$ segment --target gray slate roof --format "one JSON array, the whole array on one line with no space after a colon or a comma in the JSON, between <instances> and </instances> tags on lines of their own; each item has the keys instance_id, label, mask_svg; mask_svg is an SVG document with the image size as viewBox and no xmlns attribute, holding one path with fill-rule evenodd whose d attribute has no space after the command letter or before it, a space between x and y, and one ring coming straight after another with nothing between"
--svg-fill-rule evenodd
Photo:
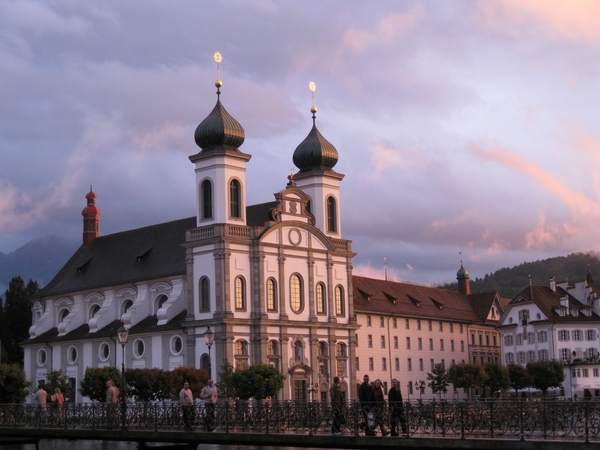
<instances>
[{"instance_id":1,"label":"gray slate roof","mask_svg":"<svg viewBox=\"0 0 600 450\"><path fill-rule=\"evenodd\" d=\"M196 228L196 217L188 218L99 237L87 246L81 246L53 279L32 298L38 298L124 284L177 275L186 274L185 250L182 246L186 239L186 230Z\"/></svg>"}]
</instances>

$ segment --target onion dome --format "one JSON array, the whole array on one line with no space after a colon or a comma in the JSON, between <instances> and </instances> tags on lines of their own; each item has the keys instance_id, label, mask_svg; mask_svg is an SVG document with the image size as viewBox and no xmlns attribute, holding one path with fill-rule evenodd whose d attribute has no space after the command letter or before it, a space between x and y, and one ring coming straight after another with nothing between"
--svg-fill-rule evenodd
<instances>
[{"instance_id":1,"label":"onion dome","mask_svg":"<svg viewBox=\"0 0 600 450\"><path fill-rule=\"evenodd\" d=\"M211 113L199 124L195 131L195 142L201 148L203 152L220 149L233 150L238 150L244 141L245 135L243 128L225 109L220 101L220 85L222 84L219 79L215 84L217 87L217 102Z\"/></svg>"},{"instance_id":2,"label":"onion dome","mask_svg":"<svg viewBox=\"0 0 600 450\"><path fill-rule=\"evenodd\" d=\"M293 154L293 164L300 169L299 173L311 171L331 171L338 160L338 153L334 146L323 137L316 126L316 113L317 109L313 106L311 109L313 121L313 126L307 137L298 145Z\"/></svg>"},{"instance_id":3,"label":"onion dome","mask_svg":"<svg viewBox=\"0 0 600 450\"><path fill-rule=\"evenodd\" d=\"M87 193L85 197L87 201L87 205L82 211L82 215L101 215L99 208L95 204L97 196L92 190L92 186L90 184L90 192Z\"/></svg>"},{"instance_id":4,"label":"onion dome","mask_svg":"<svg viewBox=\"0 0 600 450\"><path fill-rule=\"evenodd\" d=\"M469 273L463 266L462 259L461 261L461 268L458 270L457 275L457 279L465 278L469 278Z\"/></svg>"}]
</instances>

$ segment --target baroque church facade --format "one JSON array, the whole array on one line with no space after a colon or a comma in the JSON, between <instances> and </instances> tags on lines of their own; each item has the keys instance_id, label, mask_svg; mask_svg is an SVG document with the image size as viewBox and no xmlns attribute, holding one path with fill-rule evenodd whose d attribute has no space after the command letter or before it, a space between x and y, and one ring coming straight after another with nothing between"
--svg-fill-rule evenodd
<instances>
[{"instance_id":1,"label":"baroque church facade","mask_svg":"<svg viewBox=\"0 0 600 450\"><path fill-rule=\"evenodd\" d=\"M340 215L340 182L344 176L333 170L339 154L316 128L316 107L312 108L313 127L306 138L296 149L292 158L298 170L271 202L246 206L246 165L252 156L239 151L244 139L244 129L225 109L220 100L221 81L217 81L217 102L211 113L197 127L194 138L201 151L190 157L196 176L197 216L101 237L99 231L100 213L93 190L86 195L87 205L83 211L83 244L48 285L32 299L33 322L28 340L24 341L26 374L31 381L43 380L51 370L62 370L77 390L87 367L120 366L124 356L126 368L160 368L168 370L181 366L205 367L214 379L226 360L238 369L256 363L270 363L286 374L286 385L280 395L280 399L326 399L332 376L339 375L347 398L352 398L349 387L356 383L353 362L357 328L352 299L352 253L350 241L342 239ZM116 330L123 324L129 331L129 339L123 353L116 342ZM208 347L203 336L208 327L215 333L213 345ZM77 393L77 401L85 400Z\"/></svg>"}]
</instances>

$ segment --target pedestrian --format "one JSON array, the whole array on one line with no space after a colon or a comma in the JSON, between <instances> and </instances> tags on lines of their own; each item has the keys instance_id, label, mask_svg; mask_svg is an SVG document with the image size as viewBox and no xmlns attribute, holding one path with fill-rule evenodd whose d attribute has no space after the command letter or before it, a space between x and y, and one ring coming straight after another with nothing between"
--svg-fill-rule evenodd
<instances>
[{"instance_id":1,"label":"pedestrian","mask_svg":"<svg viewBox=\"0 0 600 450\"><path fill-rule=\"evenodd\" d=\"M37 404L36 413L36 423L38 427L46 423L47 413L47 392L43 388L43 384L39 382L38 389L34 396L35 403Z\"/></svg>"},{"instance_id":2,"label":"pedestrian","mask_svg":"<svg viewBox=\"0 0 600 450\"><path fill-rule=\"evenodd\" d=\"M182 409L184 426L187 431L191 431L193 427L193 423L195 419L195 413L193 396L192 392L189 388L189 382L185 381L179 395Z\"/></svg>"},{"instance_id":3,"label":"pedestrian","mask_svg":"<svg viewBox=\"0 0 600 450\"><path fill-rule=\"evenodd\" d=\"M360 386L358 392L359 401L364 421L365 436L373 436L374 434L372 428L369 424L369 417L373 417L373 414L369 398L371 387L368 374L363 376L363 382Z\"/></svg>"},{"instance_id":4,"label":"pedestrian","mask_svg":"<svg viewBox=\"0 0 600 450\"><path fill-rule=\"evenodd\" d=\"M204 401L206 413L206 427L207 431L212 431L216 428L215 419L215 406L218 396L217 391L217 387L213 385L213 380L209 379L206 385L201 392L200 398Z\"/></svg>"},{"instance_id":5,"label":"pedestrian","mask_svg":"<svg viewBox=\"0 0 600 450\"><path fill-rule=\"evenodd\" d=\"M392 387L388 394L388 400L390 411L390 420L391 436L398 436L397 424L400 423L401 429L403 434L407 433L406 418L404 412L403 401L400 386L398 380L394 378L392 381Z\"/></svg>"},{"instance_id":6,"label":"pedestrian","mask_svg":"<svg viewBox=\"0 0 600 450\"><path fill-rule=\"evenodd\" d=\"M114 385L114 381L111 379L106 382L107 390L106 394L107 414L107 424L109 428L113 428L117 426L117 418L116 413L119 394L118 388Z\"/></svg>"},{"instance_id":7,"label":"pedestrian","mask_svg":"<svg viewBox=\"0 0 600 450\"><path fill-rule=\"evenodd\" d=\"M369 401L372 406L374 415L372 431L374 436L376 433L376 429L378 426L383 436L390 434L385 428L383 422L383 414L385 405L384 396L381 382L378 378L372 386L369 396Z\"/></svg>"},{"instance_id":8,"label":"pedestrian","mask_svg":"<svg viewBox=\"0 0 600 450\"><path fill-rule=\"evenodd\" d=\"M61 391L61 389L57 387L54 392L54 393L51 397L51 401L56 404L57 410L57 422L59 425L62 421L62 410L64 402L64 396Z\"/></svg>"},{"instance_id":9,"label":"pedestrian","mask_svg":"<svg viewBox=\"0 0 600 450\"><path fill-rule=\"evenodd\" d=\"M331 404L333 412L331 433L334 435L342 435L341 426L344 422L342 409L343 407L343 397L340 386L340 380L338 376L333 377L333 384L330 389L330 396Z\"/></svg>"}]
</instances>

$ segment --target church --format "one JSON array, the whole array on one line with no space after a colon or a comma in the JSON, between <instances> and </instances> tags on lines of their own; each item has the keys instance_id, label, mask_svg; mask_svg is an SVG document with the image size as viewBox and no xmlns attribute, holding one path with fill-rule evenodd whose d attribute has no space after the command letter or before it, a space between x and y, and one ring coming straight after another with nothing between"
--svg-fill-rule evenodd
<instances>
[{"instance_id":1,"label":"church","mask_svg":"<svg viewBox=\"0 0 600 450\"><path fill-rule=\"evenodd\" d=\"M50 371L61 369L77 392L87 367L161 368L168 371L180 366L204 367L218 383L218 373L226 361L238 369L257 363L270 363L287 377L279 400L327 400L332 377L339 376L346 400L355 399L363 372L382 377L386 390L393 377L399 377L404 394L428 395L422 382L433 363L498 361L500 345L495 326L504 309L498 294L481 297L470 293L468 273L462 266L458 273L459 292L449 293L438 289L353 276L351 242L342 238L340 183L345 176L333 170L339 158L336 148L323 137L316 125L316 107L312 107L312 129L291 155L297 171L282 179L282 188L268 203L246 205L246 166L252 157L240 150L245 138L244 128L226 111L221 101L221 82L217 80L217 104L196 129L194 137L199 151L189 157L195 172L196 216L100 237L100 209L91 186L83 212L83 243L55 277L32 298L32 324L29 338L21 344L25 351L25 370L30 381L44 380ZM117 331L122 325L130 332L127 344L122 349L117 340ZM78 392L74 401L87 401Z\"/></svg>"},{"instance_id":2,"label":"church","mask_svg":"<svg viewBox=\"0 0 600 450\"><path fill-rule=\"evenodd\" d=\"M100 211L91 187L83 214L83 238L82 245L49 284L32 299L33 322L29 339L22 343L25 350L25 370L30 381L42 380L50 370L63 370L77 389L87 367L121 366L123 352L126 367L174 369L179 366L205 367L214 379L226 360L238 368L261 362L272 364L286 374L286 386L281 395L282 400L326 397L333 374L341 376L345 393L354 383L353 358L357 327L352 298L352 251L350 241L342 239L340 213L340 182L344 176L332 170L338 160L338 151L321 135L316 125L316 107L311 108L313 125L306 139L297 146L292 159L299 171L282 180L282 188L269 203L246 206L246 165L252 156L239 150L245 139L243 127L226 111L220 100L222 83L217 80L217 101L211 113L197 126L194 138L200 150L189 158L196 174L196 216L105 236L99 234ZM124 353L116 343L116 330L122 325L130 331ZM208 347L204 335L208 328L215 334L212 345Z\"/></svg>"}]
</instances>

